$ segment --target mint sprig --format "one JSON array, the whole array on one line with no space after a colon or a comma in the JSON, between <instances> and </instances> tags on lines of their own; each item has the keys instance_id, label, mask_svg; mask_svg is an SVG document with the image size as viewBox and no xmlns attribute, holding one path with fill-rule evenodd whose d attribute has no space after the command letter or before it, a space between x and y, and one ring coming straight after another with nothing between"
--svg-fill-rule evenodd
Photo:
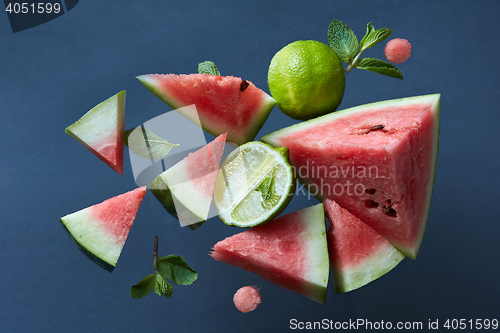
<instances>
[{"instance_id":1,"label":"mint sprig","mask_svg":"<svg viewBox=\"0 0 500 333\"><path fill-rule=\"evenodd\" d=\"M144 278L137 284L131 287L131 294L132 298L142 298L149 294L154 289L157 295L169 297L173 294L173 287L167 280L167 278L176 284L185 285L190 285L197 279L198 273L190 267L182 256L170 255L159 258L158 255L158 237L155 235L154 256L154 273L149 275Z\"/></svg>"},{"instance_id":2,"label":"mint sprig","mask_svg":"<svg viewBox=\"0 0 500 333\"><path fill-rule=\"evenodd\" d=\"M198 70L199 74L206 74L219 76L221 74L220 73L216 65L211 61L203 61L205 62L201 62L198 66Z\"/></svg>"},{"instance_id":3,"label":"mint sprig","mask_svg":"<svg viewBox=\"0 0 500 333\"><path fill-rule=\"evenodd\" d=\"M345 71L347 74L354 68L363 69L396 78L403 79L401 71L393 65L378 59L372 58L367 58L359 59L365 50L374 46L388 37L393 30L385 28L375 29L371 21L367 25L367 30L363 38L359 43L354 33L347 25L342 22L337 20L333 20L328 29L328 39L331 47L337 54L342 61L349 64Z\"/></svg>"}]
</instances>

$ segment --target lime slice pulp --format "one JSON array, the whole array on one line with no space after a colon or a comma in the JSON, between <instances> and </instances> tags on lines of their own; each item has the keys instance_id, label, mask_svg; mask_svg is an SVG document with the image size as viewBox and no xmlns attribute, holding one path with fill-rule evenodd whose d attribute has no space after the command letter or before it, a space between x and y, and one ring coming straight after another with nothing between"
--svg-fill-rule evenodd
<instances>
[{"instance_id":1,"label":"lime slice pulp","mask_svg":"<svg viewBox=\"0 0 500 333\"><path fill-rule=\"evenodd\" d=\"M226 224L241 227L253 227L269 221L275 218L286 208L294 193L296 183L291 166L288 160L288 151L287 147L276 148L258 141L254 141L245 144L231 152L224 161L219 171L214 193L214 204L218 211L220 217Z\"/></svg>"}]
</instances>

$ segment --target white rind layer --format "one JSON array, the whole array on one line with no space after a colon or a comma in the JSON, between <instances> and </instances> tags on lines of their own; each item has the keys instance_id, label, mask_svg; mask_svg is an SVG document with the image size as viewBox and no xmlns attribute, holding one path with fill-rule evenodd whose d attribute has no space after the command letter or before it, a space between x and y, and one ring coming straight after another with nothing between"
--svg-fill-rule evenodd
<instances>
[{"instance_id":1,"label":"white rind layer","mask_svg":"<svg viewBox=\"0 0 500 333\"><path fill-rule=\"evenodd\" d=\"M390 243L386 242L387 243L377 250L376 254L371 255L364 261L354 267L350 267L340 270L332 265L332 269L334 278L335 292L338 293L342 293L351 291L361 287L379 278L394 268L404 259L404 255L391 245Z\"/></svg>"},{"instance_id":2,"label":"white rind layer","mask_svg":"<svg viewBox=\"0 0 500 333\"><path fill-rule=\"evenodd\" d=\"M102 228L102 224L92 212L92 206L68 215L64 216L61 220L69 232L77 242L89 252L112 266L116 266L119 257L124 245L124 241L122 238L116 239L109 232Z\"/></svg>"},{"instance_id":3,"label":"white rind layer","mask_svg":"<svg viewBox=\"0 0 500 333\"><path fill-rule=\"evenodd\" d=\"M167 170L161 174L161 178L171 191L174 202L175 208L177 212L179 220L185 225L190 225L199 222L207 220L212 200L212 196L207 196L201 195L198 186L199 182L215 184L218 172L218 170L212 172L193 180L181 182L179 184L178 180L186 177L185 166L186 165L180 164Z\"/></svg>"},{"instance_id":4,"label":"white rind layer","mask_svg":"<svg viewBox=\"0 0 500 333\"><path fill-rule=\"evenodd\" d=\"M305 278L308 283L307 290L308 298L322 304L325 303L329 274L329 267L330 267L326 234L325 216L323 204L319 204L306 208L301 211L302 220L308 222L306 231L302 235L305 239L307 251L308 267L305 268L306 274Z\"/></svg>"}]
</instances>

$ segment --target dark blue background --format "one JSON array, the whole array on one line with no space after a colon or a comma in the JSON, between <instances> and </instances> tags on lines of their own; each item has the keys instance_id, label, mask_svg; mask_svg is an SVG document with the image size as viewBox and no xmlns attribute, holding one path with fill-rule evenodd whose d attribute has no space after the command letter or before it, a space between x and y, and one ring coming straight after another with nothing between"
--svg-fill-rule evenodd
<instances>
[{"instance_id":1,"label":"dark blue background","mask_svg":"<svg viewBox=\"0 0 500 333\"><path fill-rule=\"evenodd\" d=\"M301 321L365 319L373 321L422 321L426 327L428 320L499 318L499 221L498 217L500 156L499 151L500 102L498 54L500 3L496 1L226 1L82 1L68 13L48 23L17 33L12 33L6 13L0 15L0 182L0 332L287 332L291 318ZM440 148L436 182L426 235L417 260L407 259L385 276L367 286L346 294L334 294L330 283L325 307L267 282L256 275L213 260L207 255L215 242L241 230L227 227L216 217L195 231L180 227L150 193L145 197L115 271L111 275L81 255L57 220L61 217L136 187L126 152L124 177L117 174L65 133L65 128L98 103L122 90L127 90L126 128L135 126L170 109L146 89L134 76L149 73L193 73L200 61L213 60L223 74L243 77L269 93L266 74L272 56L287 43L302 39L314 39L327 43L327 29L333 18L347 23L361 39L368 23L395 30L390 38L403 37L412 43L412 57L399 66L405 77L403 81L356 69L347 75L343 108L381 100L433 93L442 93ZM160 255L181 254L201 274L192 286L176 286L170 299L152 295L140 300L130 298L130 287L152 271L153 235L159 235ZM238 312L231 301L235 290L244 285L259 285L263 301L256 311L246 314ZM258 137L295 122L275 108ZM295 198L285 212L291 212L315 203L303 196ZM365 52L366 56L383 58L383 43Z\"/></svg>"}]
</instances>

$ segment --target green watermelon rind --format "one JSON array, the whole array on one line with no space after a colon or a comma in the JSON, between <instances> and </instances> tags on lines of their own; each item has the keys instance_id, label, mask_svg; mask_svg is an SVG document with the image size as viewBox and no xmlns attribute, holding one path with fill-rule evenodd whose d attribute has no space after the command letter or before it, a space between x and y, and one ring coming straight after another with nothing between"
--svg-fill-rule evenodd
<instances>
[{"instance_id":1,"label":"green watermelon rind","mask_svg":"<svg viewBox=\"0 0 500 333\"><path fill-rule=\"evenodd\" d=\"M244 135L240 137L234 137L234 133L228 133L227 142L235 143L235 144L240 145L253 140L256 136L269 116L272 110L276 104L276 100L265 92L261 90L264 95L264 99L261 106L256 112L252 121L252 126L248 128L247 133L239 133ZM148 90L173 109L177 109L188 106L180 102L173 96L167 92L160 89L152 82L151 77L153 75L162 75L160 74L148 74L144 75L140 75L136 77ZM221 131L215 130L217 129L207 128L213 126L211 123L201 128L207 132L216 137L228 130ZM187 118L199 126L199 121L192 119ZM184 116L186 114L180 113ZM260 90L259 88L255 87L255 88Z\"/></svg>"},{"instance_id":2,"label":"green watermelon rind","mask_svg":"<svg viewBox=\"0 0 500 333\"><path fill-rule=\"evenodd\" d=\"M73 235L68 228L64 219L65 218L60 218L60 222L64 228L64 229L69 235L72 240L80 251L88 258L102 268L111 273L112 273L116 265L117 261L113 262L109 262L105 261L92 253L89 249L78 241Z\"/></svg>"},{"instance_id":3,"label":"green watermelon rind","mask_svg":"<svg viewBox=\"0 0 500 333\"><path fill-rule=\"evenodd\" d=\"M179 219L177 212L176 205L181 209L187 213L191 213L194 219L202 220L196 223L187 225L190 229L195 230L203 224L207 220L193 213L187 208L178 200L175 200L173 195L170 189L166 183L165 183L162 178L159 174L148 187L150 191L157 199L161 203L165 210L177 219Z\"/></svg>"},{"instance_id":4,"label":"green watermelon rind","mask_svg":"<svg viewBox=\"0 0 500 333\"><path fill-rule=\"evenodd\" d=\"M429 171L430 179L427 189L427 202L424 211L419 238L415 244L415 253L408 251L406 247L400 245L393 241L390 243L406 256L415 259L424 236L429 215L434 183L436 178L437 158L439 147L440 121L440 94L425 95L396 99L377 102L362 105L338 111L284 128L261 137L261 140L275 147L280 147L279 138L285 135L307 128L313 127L317 124L321 124L325 120L329 121L335 119L346 117L357 113L361 113L371 109L378 109L384 107L393 107L423 103L432 105L431 109L434 115L434 130L432 159ZM305 179L297 175L298 180L306 187L311 184ZM321 202L325 199L318 194L313 196Z\"/></svg>"},{"instance_id":5,"label":"green watermelon rind","mask_svg":"<svg viewBox=\"0 0 500 333\"><path fill-rule=\"evenodd\" d=\"M368 258L363 263L358 265L354 268L341 270L336 267L332 263L332 270L334 282L334 293L345 293L359 288L383 276L397 266L405 257L405 256L389 243L387 242L386 246L375 253Z\"/></svg>"}]
</instances>

